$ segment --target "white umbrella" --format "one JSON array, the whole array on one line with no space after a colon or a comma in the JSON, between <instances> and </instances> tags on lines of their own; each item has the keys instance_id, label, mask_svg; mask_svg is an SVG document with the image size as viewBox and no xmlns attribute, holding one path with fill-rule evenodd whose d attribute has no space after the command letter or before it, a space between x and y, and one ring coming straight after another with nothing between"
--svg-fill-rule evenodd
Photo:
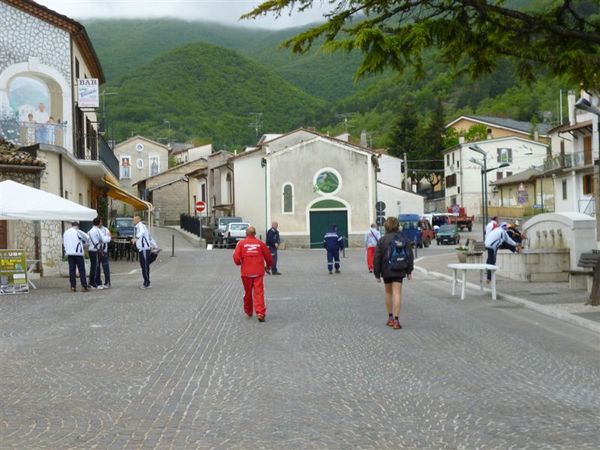
<instances>
[{"instance_id":1,"label":"white umbrella","mask_svg":"<svg viewBox=\"0 0 600 450\"><path fill-rule=\"evenodd\" d=\"M11 180L0 182L0 220L47 220L74 221L85 220L90 221L99 215L96 211L50 193L15 182Z\"/></svg>"}]
</instances>

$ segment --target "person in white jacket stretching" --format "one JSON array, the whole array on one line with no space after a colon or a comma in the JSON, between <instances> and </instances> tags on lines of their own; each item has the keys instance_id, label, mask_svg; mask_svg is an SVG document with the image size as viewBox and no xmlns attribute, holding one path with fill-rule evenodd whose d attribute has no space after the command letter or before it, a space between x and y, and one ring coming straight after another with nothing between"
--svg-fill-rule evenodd
<instances>
[{"instance_id":1,"label":"person in white jacket stretching","mask_svg":"<svg viewBox=\"0 0 600 450\"><path fill-rule=\"evenodd\" d=\"M81 284L83 291L88 291L88 286L86 278L84 255L84 246L88 243L89 239L88 235L79 229L79 222L72 222L72 227L64 232L63 237L63 244L66 256L67 256L69 268L70 290L75 293L76 289L76 269L78 270Z\"/></svg>"}]
</instances>

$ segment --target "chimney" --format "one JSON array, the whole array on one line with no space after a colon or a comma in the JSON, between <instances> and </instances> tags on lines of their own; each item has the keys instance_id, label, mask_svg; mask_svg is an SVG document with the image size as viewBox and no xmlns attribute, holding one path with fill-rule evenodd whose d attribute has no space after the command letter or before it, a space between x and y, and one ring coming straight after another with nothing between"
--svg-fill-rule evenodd
<instances>
[{"instance_id":1,"label":"chimney","mask_svg":"<svg viewBox=\"0 0 600 450\"><path fill-rule=\"evenodd\" d=\"M576 100L576 96L575 91L571 90L568 93L568 110L569 124L572 125L576 124L575 104Z\"/></svg>"},{"instance_id":2,"label":"chimney","mask_svg":"<svg viewBox=\"0 0 600 450\"><path fill-rule=\"evenodd\" d=\"M367 134L365 130L362 130L360 136L360 145L363 147L368 147L367 136Z\"/></svg>"}]
</instances>

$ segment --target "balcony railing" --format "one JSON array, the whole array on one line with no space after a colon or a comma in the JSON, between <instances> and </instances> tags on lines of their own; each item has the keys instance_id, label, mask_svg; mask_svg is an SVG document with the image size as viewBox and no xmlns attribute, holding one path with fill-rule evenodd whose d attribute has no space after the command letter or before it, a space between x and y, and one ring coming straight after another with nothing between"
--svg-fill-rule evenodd
<instances>
[{"instance_id":1,"label":"balcony railing","mask_svg":"<svg viewBox=\"0 0 600 450\"><path fill-rule=\"evenodd\" d=\"M113 151L109 146L103 136L99 136L98 141L99 153L100 159L108 168L117 179L119 178L119 163L118 158L114 155Z\"/></svg>"},{"instance_id":2,"label":"balcony railing","mask_svg":"<svg viewBox=\"0 0 600 450\"><path fill-rule=\"evenodd\" d=\"M38 124L34 122L20 122L12 118L0 118L0 138L1 138L16 145L27 146L38 144L54 145L64 147L64 143L67 130L67 123L54 123Z\"/></svg>"},{"instance_id":3,"label":"balcony railing","mask_svg":"<svg viewBox=\"0 0 600 450\"><path fill-rule=\"evenodd\" d=\"M550 158L547 158L544 162L544 170L550 170L564 168L568 169L575 168L579 168L593 164L592 151L585 151L583 152L577 152L560 155L556 155Z\"/></svg>"},{"instance_id":4,"label":"balcony railing","mask_svg":"<svg viewBox=\"0 0 600 450\"><path fill-rule=\"evenodd\" d=\"M69 130L66 123L57 123L37 124L33 122L20 122L12 118L0 118L0 138L19 146L28 146L36 144L40 144L53 145L65 148L65 138ZM97 161L102 161L113 174L117 178L119 178L119 162L111 149L102 136L100 136L92 129L88 134L81 134L77 133L74 155L77 159Z\"/></svg>"}]
</instances>

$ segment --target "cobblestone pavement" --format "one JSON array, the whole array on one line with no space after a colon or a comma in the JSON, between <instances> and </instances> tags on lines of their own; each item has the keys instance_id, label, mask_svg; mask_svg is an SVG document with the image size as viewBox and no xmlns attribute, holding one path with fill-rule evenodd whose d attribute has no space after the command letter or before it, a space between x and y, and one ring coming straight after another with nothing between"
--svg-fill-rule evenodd
<instances>
[{"instance_id":1,"label":"cobblestone pavement","mask_svg":"<svg viewBox=\"0 0 600 450\"><path fill-rule=\"evenodd\" d=\"M480 298L458 301L449 297L448 283L420 274L407 284L401 320L405 329L396 331L386 327L382 289L365 270L361 251L350 251L339 275L327 275L322 251L285 251L280 254L281 277L266 277L268 314L266 324L245 318L241 306L241 284L229 250L201 251L180 246L174 259L164 254L152 271L153 290L138 290L139 274L115 275L111 290L70 294L65 280L39 280L40 289L27 296L0 297L0 448L134 448L248 448L537 448L599 448L600 362L598 335L515 306Z\"/></svg>"}]
</instances>

